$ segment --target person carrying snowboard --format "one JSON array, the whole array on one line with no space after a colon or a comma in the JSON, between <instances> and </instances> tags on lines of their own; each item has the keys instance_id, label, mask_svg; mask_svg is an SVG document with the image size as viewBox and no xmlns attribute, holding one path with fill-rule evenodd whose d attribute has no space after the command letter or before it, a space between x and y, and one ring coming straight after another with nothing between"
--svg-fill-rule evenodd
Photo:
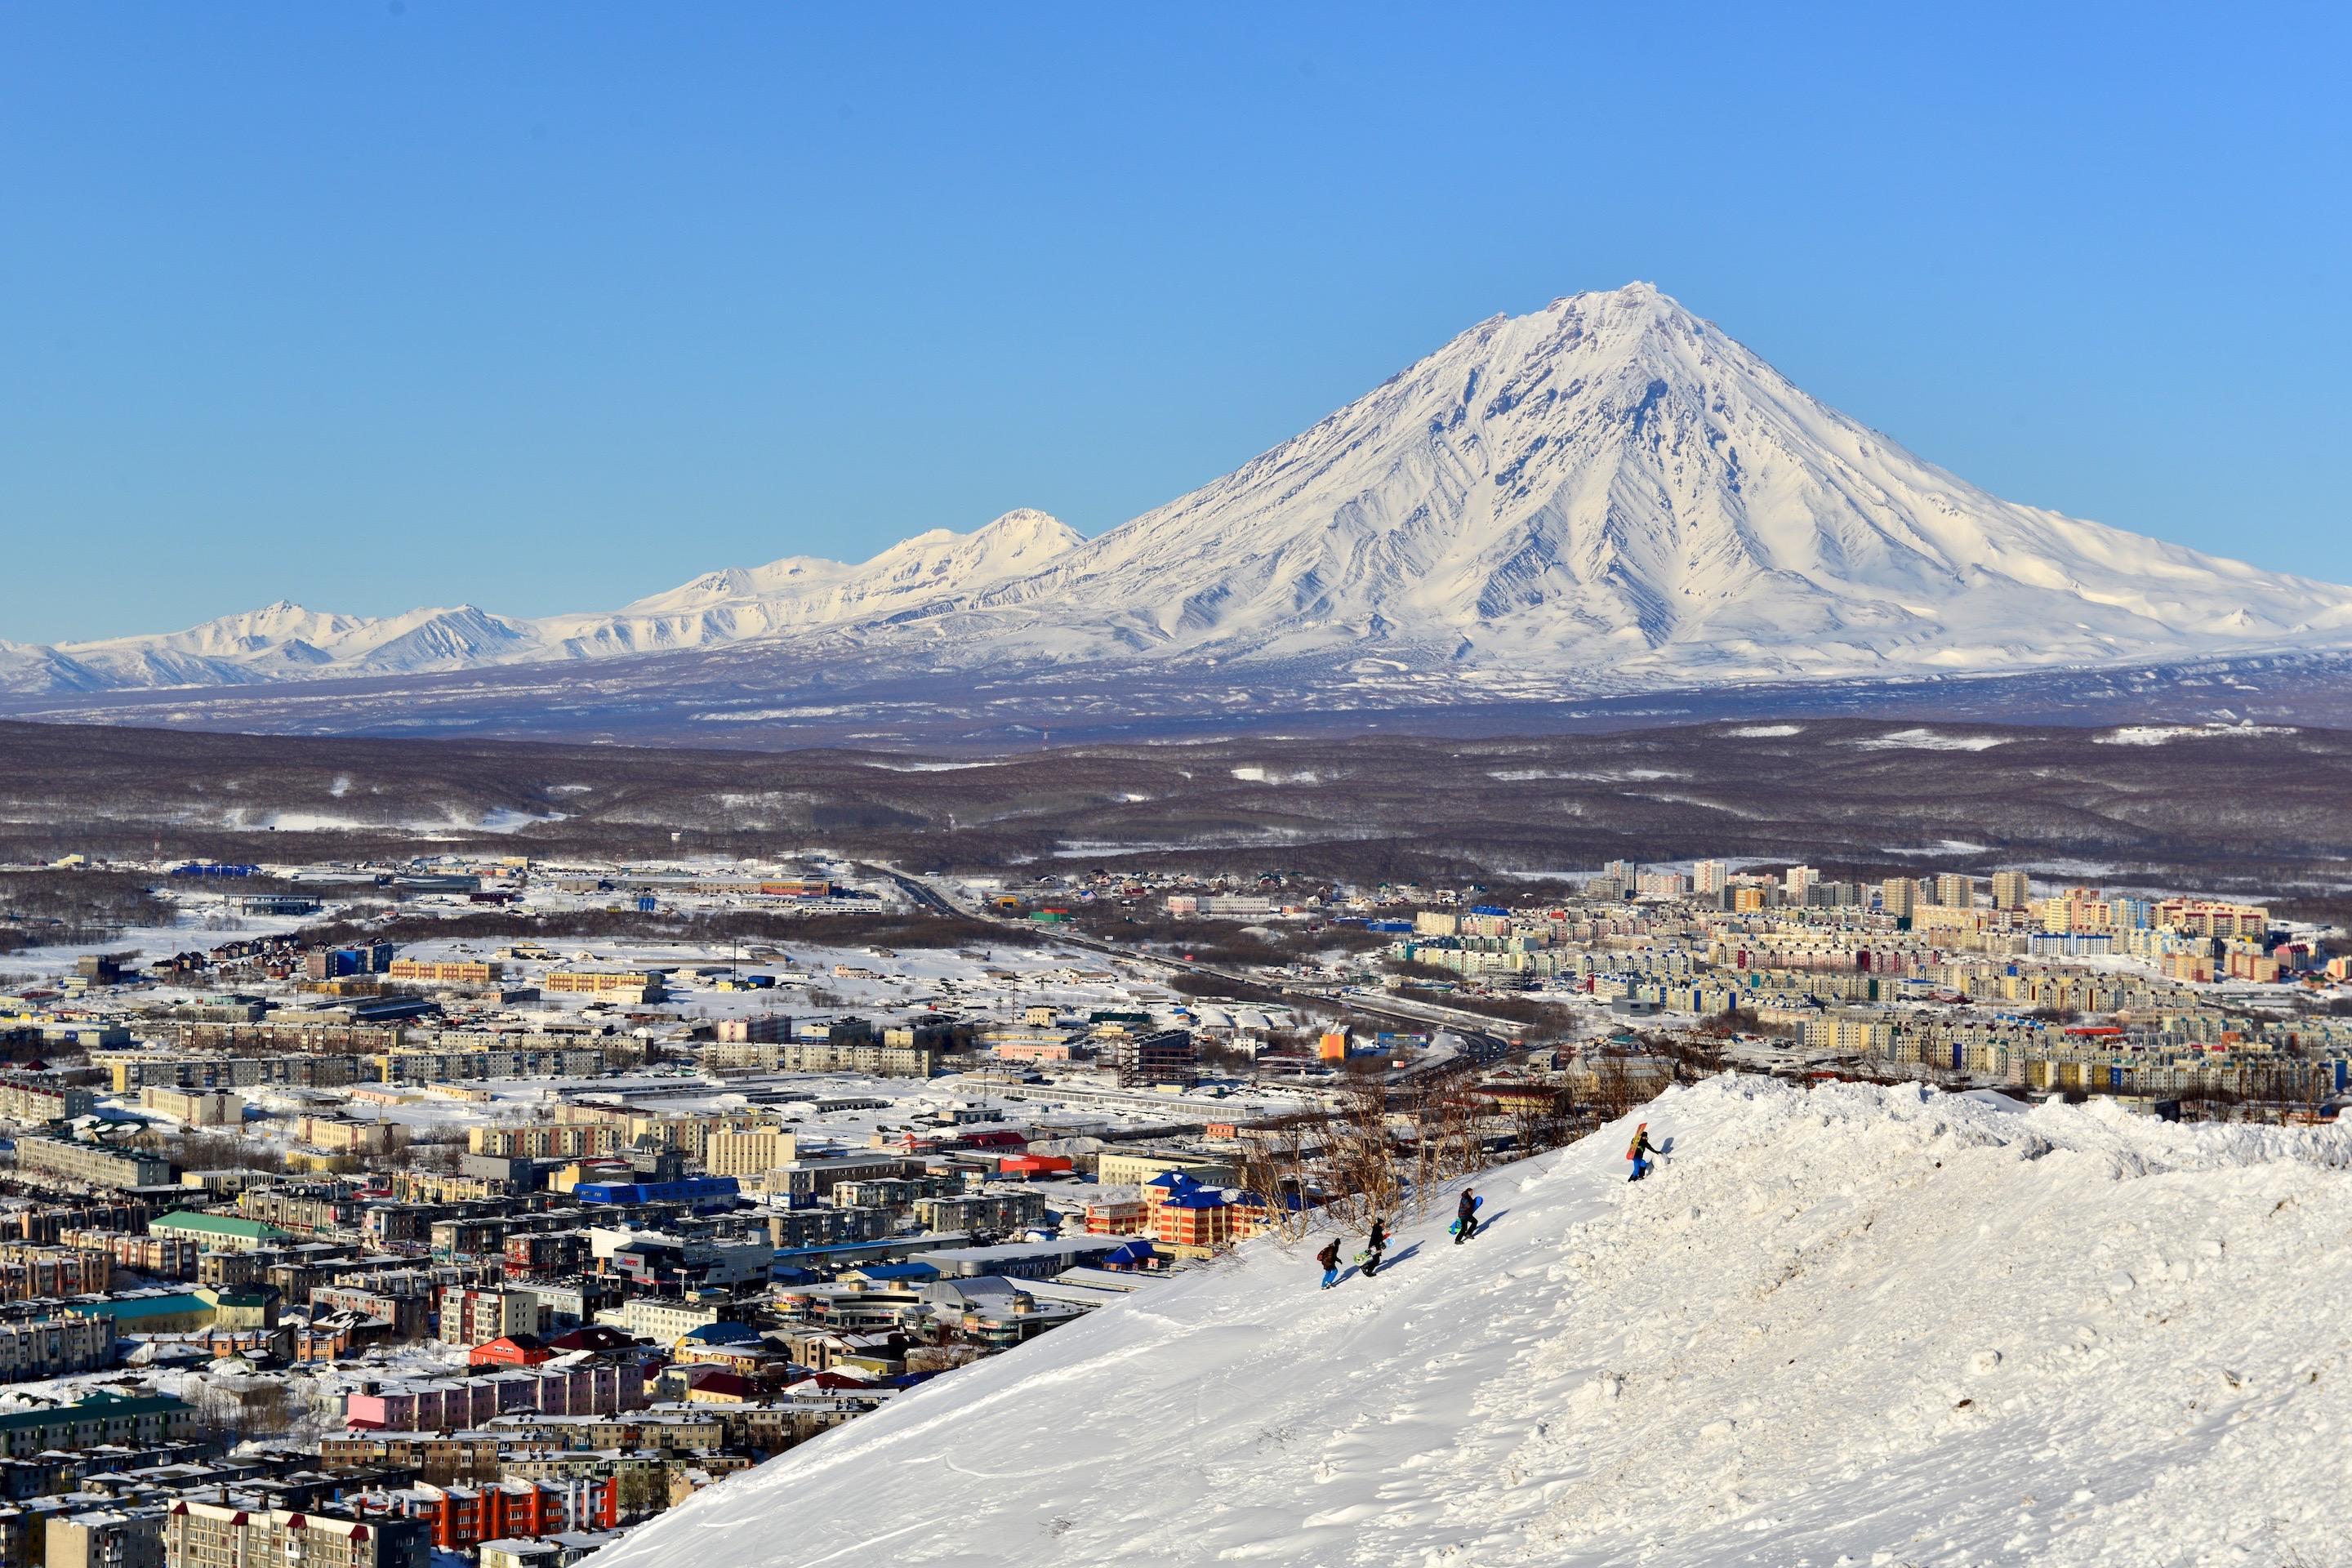
<instances>
[{"instance_id":1,"label":"person carrying snowboard","mask_svg":"<svg viewBox=\"0 0 2352 1568\"><path fill-rule=\"evenodd\" d=\"M1628 1182L1638 1182L1647 1174L1652 1165L1648 1156L1660 1152L1647 1138L1647 1122L1638 1124L1634 1137L1627 1152L1627 1159L1634 1164Z\"/></svg>"},{"instance_id":2,"label":"person carrying snowboard","mask_svg":"<svg viewBox=\"0 0 2352 1568\"><path fill-rule=\"evenodd\" d=\"M1382 1218L1376 1216L1371 1226L1361 1264L1361 1271L1366 1279L1375 1276L1382 1260L1382 1256L1389 1238Z\"/></svg>"},{"instance_id":3,"label":"person carrying snowboard","mask_svg":"<svg viewBox=\"0 0 2352 1568\"><path fill-rule=\"evenodd\" d=\"M1457 1206L1454 1240L1457 1246L1467 1240L1475 1233L1477 1226L1476 1212L1478 1198L1472 1191L1465 1189L1461 1195Z\"/></svg>"},{"instance_id":4,"label":"person carrying snowboard","mask_svg":"<svg viewBox=\"0 0 2352 1568\"><path fill-rule=\"evenodd\" d=\"M1320 1289L1330 1289L1337 1283L1340 1264L1340 1240L1334 1236L1316 1257L1316 1261L1323 1266L1325 1271Z\"/></svg>"}]
</instances>

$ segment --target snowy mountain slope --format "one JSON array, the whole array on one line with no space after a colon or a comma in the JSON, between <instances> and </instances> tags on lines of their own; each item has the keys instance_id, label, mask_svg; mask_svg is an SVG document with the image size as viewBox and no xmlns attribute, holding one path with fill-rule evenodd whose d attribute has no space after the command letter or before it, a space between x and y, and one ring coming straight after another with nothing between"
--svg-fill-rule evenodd
<instances>
[{"instance_id":1,"label":"snowy mountain slope","mask_svg":"<svg viewBox=\"0 0 2352 1568\"><path fill-rule=\"evenodd\" d=\"M1108 534L989 599L1037 611L1036 623L1008 632L1045 651L1067 649L1074 620L1105 653L1116 644L1257 658L1369 651L1640 675L1742 678L2106 661L2154 649L2298 640L2352 633L2352 594L1994 499L1806 395L1743 346L1645 284L1484 321L1370 394L1225 478Z\"/></svg>"},{"instance_id":2,"label":"snowy mountain slope","mask_svg":"<svg viewBox=\"0 0 2352 1568\"><path fill-rule=\"evenodd\" d=\"M467 605L373 618L325 614L282 602L176 632L42 647L0 643L0 692L250 684L293 679L457 670L501 664L591 658L718 647L865 617L935 613L1011 577L1034 572L1081 542L1075 531L1041 511L1015 510L967 535L939 529L898 544L859 566L795 556L756 568L728 568L612 612L518 620Z\"/></svg>"},{"instance_id":3,"label":"snowy mountain slope","mask_svg":"<svg viewBox=\"0 0 2352 1568\"><path fill-rule=\"evenodd\" d=\"M1020 1350L930 1383L880 1411L706 1491L598 1556L596 1568L763 1568L785 1541L797 1568L1134 1563L1412 1565L1941 1563L2121 1563L2337 1561L2342 1534L2332 1500L2352 1424L2352 1186L2342 1134L2175 1128L2086 1109L2020 1111L1965 1097L1726 1079L1667 1096L1642 1113L1677 1150L1651 1183L1625 1185L1624 1126L1486 1179L1487 1236L1455 1248L1434 1219L1406 1226L1388 1272L1319 1293L1307 1252L1254 1243L1237 1261L1152 1288Z\"/></svg>"},{"instance_id":4,"label":"snowy mountain slope","mask_svg":"<svg viewBox=\"0 0 2352 1568\"><path fill-rule=\"evenodd\" d=\"M174 634L0 654L0 690L230 684L773 645L799 658L921 676L1016 666L1249 666L1394 700L1450 700L1452 679L1508 679L1531 698L1694 683L1895 677L2119 664L2215 652L2352 647L2352 593L1993 498L1809 396L1742 345L1647 284L1637 284L1482 322L1368 394L1231 474L1088 542L1043 512L1013 511L968 536L935 530L856 566L803 556L713 573L614 611L515 621L464 607L373 621L274 606Z\"/></svg>"},{"instance_id":5,"label":"snowy mountain slope","mask_svg":"<svg viewBox=\"0 0 2352 1568\"><path fill-rule=\"evenodd\" d=\"M754 569L728 569L638 601L610 616L555 617L537 624L542 642L572 658L669 648L709 647L863 619L942 613L998 583L1035 572L1081 542L1081 535L1047 514L1024 509L1005 514L969 535L939 529L916 536L855 567L811 557L791 557Z\"/></svg>"}]
</instances>

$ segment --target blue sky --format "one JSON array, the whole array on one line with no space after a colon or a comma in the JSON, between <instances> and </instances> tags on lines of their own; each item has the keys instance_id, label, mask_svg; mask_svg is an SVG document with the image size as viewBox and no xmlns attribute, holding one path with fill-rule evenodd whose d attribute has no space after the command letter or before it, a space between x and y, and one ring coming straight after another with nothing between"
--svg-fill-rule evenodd
<instances>
[{"instance_id":1,"label":"blue sky","mask_svg":"<svg viewBox=\"0 0 2352 1568\"><path fill-rule=\"evenodd\" d=\"M1091 534L1240 464L1486 315L1647 278L1750 344L1813 393L1995 492L2283 568L2352 581L2346 497L2347 29L2341 7L1023 7L245 3L0 8L0 532L12 570L0 637L33 641L167 628L279 598L362 613L467 600L517 614L610 606L712 567L804 552L859 558L908 533L1043 506Z\"/></svg>"}]
</instances>

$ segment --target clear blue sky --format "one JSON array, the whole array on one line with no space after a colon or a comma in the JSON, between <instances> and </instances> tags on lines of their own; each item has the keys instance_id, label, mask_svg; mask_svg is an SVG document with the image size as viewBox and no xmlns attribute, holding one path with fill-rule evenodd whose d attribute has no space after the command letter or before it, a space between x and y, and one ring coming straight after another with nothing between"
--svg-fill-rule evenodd
<instances>
[{"instance_id":1,"label":"clear blue sky","mask_svg":"<svg viewBox=\"0 0 2352 1568\"><path fill-rule=\"evenodd\" d=\"M30 642L171 627L281 597L361 613L467 600L517 614L610 606L712 567L804 552L860 557L908 533L1034 504L1094 533L1239 464L1489 313L1647 278L1759 350L1811 391L1996 492L2280 567L2352 581L2347 497L2347 29L2343 8L1590 6L1044 7L394 3L54 4L0 8L0 531L8 569L0 637Z\"/></svg>"}]
</instances>

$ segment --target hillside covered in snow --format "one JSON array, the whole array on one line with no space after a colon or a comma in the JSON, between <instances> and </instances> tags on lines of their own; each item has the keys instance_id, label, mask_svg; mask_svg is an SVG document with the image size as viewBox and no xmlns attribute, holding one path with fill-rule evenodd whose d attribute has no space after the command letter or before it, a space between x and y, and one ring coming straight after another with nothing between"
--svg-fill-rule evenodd
<instances>
[{"instance_id":1,"label":"hillside covered in snow","mask_svg":"<svg viewBox=\"0 0 2352 1568\"><path fill-rule=\"evenodd\" d=\"M1437 1216L1406 1225L1383 1275L1318 1292L1310 1251L1253 1242L1237 1259L1155 1287L1017 1351L934 1381L872 1415L704 1492L597 1557L596 1568L847 1568L854 1564L1086 1568L1113 1563L1409 1565L2310 1563L2344 1560L2337 1496L2352 1432L2352 1147L2340 1133L2168 1126L2101 1109L2019 1110L1996 1098L1726 1078L1667 1095L1641 1113L1675 1152L1651 1182L1625 1184L1624 1127L1486 1178L1486 1236L1454 1247Z\"/></svg>"},{"instance_id":2,"label":"hillside covered in snow","mask_svg":"<svg viewBox=\"0 0 2352 1568\"><path fill-rule=\"evenodd\" d=\"M1281 671L1295 683L1389 690L1472 670L1571 692L1767 680L1883 678L2089 666L2217 652L2352 646L2352 590L2269 572L1992 497L1808 395L1738 342L1647 284L1634 284L1483 321L1354 402L1223 478L1089 541L1043 512L1014 511L968 535L934 530L857 566L802 556L709 574L614 611L517 619L466 605L376 618L323 615L282 603L176 633L43 647L0 644L0 691L39 693L362 679L739 648L913 676L1026 668Z\"/></svg>"}]
</instances>

